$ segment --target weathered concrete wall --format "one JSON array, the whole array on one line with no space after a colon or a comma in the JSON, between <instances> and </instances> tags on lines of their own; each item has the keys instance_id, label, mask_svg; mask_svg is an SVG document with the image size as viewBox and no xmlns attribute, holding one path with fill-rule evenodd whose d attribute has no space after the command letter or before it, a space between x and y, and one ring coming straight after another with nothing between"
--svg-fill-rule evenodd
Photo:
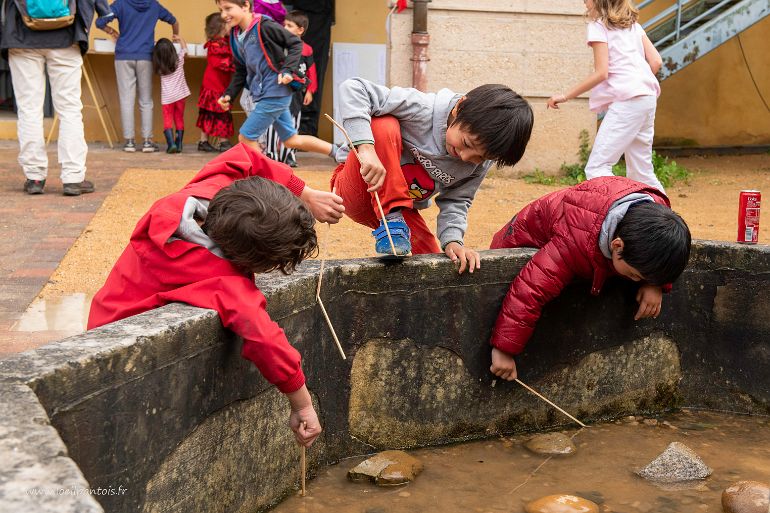
<instances>
[{"instance_id":1,"label":"weathered concrete wall","mask_svg":"<svg viewBox=\"0 0 770 513\"><path fill-rule=\"evenodd\" d=\"M269 505L291 490L296 477L297 451L285 426L289 404L239 354L240 342L222 328L215 313L181 305L173 305L0 361L0 406L11 415L0 417L0 460L12 462L0 471L0 511L190 511L247 512ZM459 277L443 256L414 257L401 264L384 264L375 260L339 261L327 266L322 295L349 359L341 360L314 300L317 264L311 263L292 277L262 276L259 284L268 297L270 312L304 356L304 368L326 432L309 453L311 467L385 447L410 447L563 425L569 422L510 382L491 386L487 341L501 301L513 277L532 254L529 250L485 251L481 271ZM582 419L591 420L689 405L756 413L770 413L770 298L770 247L700 242L696 244L691 265L664 303L659 319L633 322L635 284L623 281L609 282L601 297L589 297L586 284L575 284L548 306L527 351L518 359L521 378ZM84 489L88 486L114 492L96 496L35 496L26 490Z\"/></svg>"},{"instance_id":2,"label":"weathered concrete wall","mask_svg":"<svg viewBox=\"0 0 770 513\"><path fill-rule=\"evenodd\" d=\"M591 51L585 44L586 28L583 3L569 0L432 0L429 5L428 28L430 35L427 90L433 91L444 88L463 92L486 83L504 83L526 98L532 105L535 116L534 130L524 158L512 171L518 174L538 168L548 173L558 173L561 163L576 163L580 130L588 130L592 140L596 130L596 117L588 109L587 96L565 103L558 111L546 110L546 101L551 95L562 93L591 72L593 59ZM411 42L412 14L410 10L393 17L390 32L390 59L389 80L391 85L412 86Z\"/></svg>"}]
</instances>

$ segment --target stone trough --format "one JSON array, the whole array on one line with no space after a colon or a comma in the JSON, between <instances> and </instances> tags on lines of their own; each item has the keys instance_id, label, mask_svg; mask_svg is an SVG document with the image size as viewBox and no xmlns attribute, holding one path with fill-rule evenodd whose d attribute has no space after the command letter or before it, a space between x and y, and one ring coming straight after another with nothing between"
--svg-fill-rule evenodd
<instances>
[{"instance_id":1,"label":"stone trough","mask_svg":"<svg viewBox=\"0 0 770 513\"><path fill-rule=\"evenodd\" d=\"M240 354L240 340L222 328L215 312L175 304L0 361L0 512L255 512L277 502L296 486L298 453L287 425L288 403ZM307 453L311 470L346 457L382 449L418 447L570 424L566 419L515 384L491 381L488 339L501 302L513 277L534 253L530 250L484 251L481 271L460 276L444 256L413 257L397 265L369 259L327 262L322 296L349 360L341 360L315 299L318 265L312 261L293 276L262 276L258 283L267 296L270 313L305 357L303 365L325 432ZM522 379L585 422L688 406L767 414L770 410L770 247L698 241L694 245L691 264L665 300L659 319L633 322L635 284L621 280L609 281L600 297L589 296L587 284L574 284L546 308L535 335L519 361Z\"/></svg>"}]
</instances>

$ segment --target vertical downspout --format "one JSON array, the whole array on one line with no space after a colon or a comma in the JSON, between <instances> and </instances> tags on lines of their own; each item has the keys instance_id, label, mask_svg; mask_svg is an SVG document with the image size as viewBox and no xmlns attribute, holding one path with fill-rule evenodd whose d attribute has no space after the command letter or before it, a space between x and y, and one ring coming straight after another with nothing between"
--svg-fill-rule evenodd
<instances>
[{"instance_id":1,"label":"vertical downspout","mask_svg":"<svg viewBox=\"0 0 770 513\"><path fill-rule=\"evenodd\" d=\"M413 62L413 71L412 86L421 91L426 92L428 79L427 72L427 64L429 60L427 48L428 48L430 37L427 28L428 3L432 0L413 0L413 28L411 36L411 40L413 49L413 55L410 60Z\"/></svg>"}]
</instances>

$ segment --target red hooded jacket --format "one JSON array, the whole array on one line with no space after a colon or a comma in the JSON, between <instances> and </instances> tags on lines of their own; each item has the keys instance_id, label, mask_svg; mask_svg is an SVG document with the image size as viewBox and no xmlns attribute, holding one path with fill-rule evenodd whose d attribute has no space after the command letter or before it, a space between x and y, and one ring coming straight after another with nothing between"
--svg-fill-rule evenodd
<instances>
[{"instance_id":1,"label":"red hooded jacket","mask_svg":"<svg viewBox=\"0 0 770 513\"><path fill-rule=\"evenodd\" d=\"M265 298L256 286L253 277L240 271L227 260L217 256L204 247L184 240L169 240L179 226L185 202L189 196L210 200L221 189L242 178L261 176L286 186L293 194L300 196L305 183L293 174L289 167L271 160L239 143L210 162L180 191L158 200L137 224L129 243L110 273L105 284L93 298L88 323L90 329L174 302L182 302L198 307L217 310L223 325L244 338L242 356L254 362L265 378L285 393L297 390L305 383L298 352L290 345L283 331L267 314Z\"/></svg>"},{"instance_id":2,"label":"red hooded jacket","mask_svg":"<svg viewBox=\"0 0 770 513\"><path fill-rule=\"evenodd\" d=\"M617 275L610 260L603 255L599 246L599 234L610 207L616 201L632 193L646 193L658 203L670 206L668 198L657 189L623 177L600 177L549 194L527 205L493 237L491 249L522 247L540 248L514 279L505 298L493 331L490 344L508 354L521 353L530 337L544 305L559 295L565 286L576 278L592 280L591 294L598 295L608 276Z\"/></svg>"}]
</instances>

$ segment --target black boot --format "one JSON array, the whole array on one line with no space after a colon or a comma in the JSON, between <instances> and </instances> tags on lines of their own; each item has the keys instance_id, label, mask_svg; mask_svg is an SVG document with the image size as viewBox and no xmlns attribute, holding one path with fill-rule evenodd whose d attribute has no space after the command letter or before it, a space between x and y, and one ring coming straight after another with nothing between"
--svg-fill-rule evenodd
<instances>
[{"instance_id":1,"label":"black boot","mask_svg":"<svg viewBox=\"0 0 770 513\"><path fill-rule=\"evenodd\" d=\"M176 133L176 146L179 153L183 152L183 140L184 130L178 130Z\"/></svg>"},{"instance_id":2,"label":"black boot","mask_svg":"<svg viewBox=\"0 0 770 513\"><path fill-rule=\"evenodd\" d=\"M175 143L173 136L173 129L165 129L164 134L167 144L167 148L166 152L170 154L179 152L177 145Z\"/></svg>"}]
</instances>

